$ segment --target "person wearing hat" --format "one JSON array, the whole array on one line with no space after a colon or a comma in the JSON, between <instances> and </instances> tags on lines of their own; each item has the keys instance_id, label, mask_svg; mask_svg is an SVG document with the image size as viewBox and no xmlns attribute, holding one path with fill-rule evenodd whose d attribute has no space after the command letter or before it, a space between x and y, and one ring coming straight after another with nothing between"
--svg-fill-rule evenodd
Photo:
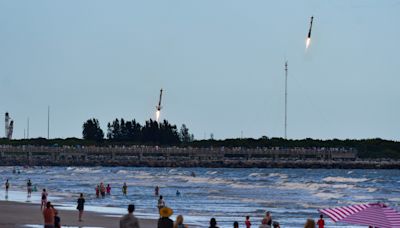
<instances>
[{"instance_id":1,"label":"person wearing hat","mask_svg":"<svg viewBox=\"0 0 400 228\"><path fill-rule=\"evenodd\" d=\"M173 228L173 219L172 221L169 217L173 214L173 210L172 209L167 207L164 207L159 210L159 213L161 217L158 221L158 228Z\"/></svg>"},{"instance_id":2,"label":"person wearing hat","mask_svg":"<svg viewBox=\"0 0 400 228\"><path fill-rule=\"evenodd\" d=\"M133 204L129 204L131 205L128 205L128 214L124 215L120 220L120 228L140 228L138 219L133 215L134 209L135 211L135 207Z\"/></svg>"}]
</instances>

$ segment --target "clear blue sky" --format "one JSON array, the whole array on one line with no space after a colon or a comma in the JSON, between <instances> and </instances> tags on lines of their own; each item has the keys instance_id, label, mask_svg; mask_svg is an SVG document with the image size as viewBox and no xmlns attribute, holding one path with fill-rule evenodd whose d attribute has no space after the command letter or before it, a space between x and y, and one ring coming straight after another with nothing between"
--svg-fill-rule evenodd
<instances>
[{"instance_id":1,"label":"clear blue sky","mask_svg":"<svg viewBox=\"0 0 400 228\"><path fill-rule=\"evenodd\" d=\"M288 138L368 138L377 137L399 140L400 131L400 1L396 0L282 1L191 0L151 1L0 1L0 112L3 117L7 110L15 122L14 137L22 138L28 115L30 119L30 137L47 136L47 105L51 106L51 137L81 137L83 122L92 117L98 118L104 131L108 122L116 118L136 119L142 123L154 115L160 88L165 89L162 117L178 125L185 123L196 138L201 139L213 133L215 138L240 137L242 130L245 137L282 137L284 132L284 59L289 60ZM305 51L305 42L311 14L315 16L310 50ZM4 121L0 121L0 127L4 130Z\"/></svg>"}]
</instances>

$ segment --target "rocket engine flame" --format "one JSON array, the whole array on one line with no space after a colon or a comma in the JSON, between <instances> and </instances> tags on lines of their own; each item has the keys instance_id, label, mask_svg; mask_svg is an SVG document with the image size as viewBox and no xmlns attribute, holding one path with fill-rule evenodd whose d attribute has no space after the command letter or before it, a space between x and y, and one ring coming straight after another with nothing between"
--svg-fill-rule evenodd
<instances>
[{"instance_id":1,"label":"rocket engine flame","mask_svg":"<svg viewBox=\"0 0 400 228\"><path fill-rule=\"evenodd\" d=\"M156 121L159 122L160 112L160 110L157 110L156 113Z\"/></svg>"},{"instance_id":2,"label":"rocket engine flame","mask_svg":"<svg viewBox=\"0 0 400 228\"><path fill-rule=\"evenodd\" d=\"M306 49L308 49L310 45L311 41L311 38L307 38L306 41Z\"/></svg>"}]
</instances>

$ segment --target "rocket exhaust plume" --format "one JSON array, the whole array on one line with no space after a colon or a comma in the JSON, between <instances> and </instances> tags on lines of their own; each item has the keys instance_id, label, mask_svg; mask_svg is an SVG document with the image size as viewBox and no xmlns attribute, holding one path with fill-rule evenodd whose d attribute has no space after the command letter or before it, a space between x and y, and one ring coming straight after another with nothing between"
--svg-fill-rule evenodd
<instances>
[{"instance_id":1,"label":"rocket exhaust plume","mask_svg":"<svg viewBox=\"0 0 400 228\"><path fill-rule=\"evenodd\" d=\"M156 121L159 122L160 112L158 109L156 112Z\"/></svg>"},{"instance_id":2,"label":"rocket exhaust plume","mask_svg":"<svg viewBox=\"0 0 400 228\"><path fill-rule=\"evenodd\" d=\"M311 16L311 18L309 30L308 35L306 41L306 49L308 49L309 45L310 47L311 39L312 26L313 22L313 16Z\"/></svg>"},{"instance_id":3,"label":"rocket exhaust plume","mask_svg":"<svg viewBox=\"0 0 400 228\"><path fill-rule=\"evenodd\" d=\"M156 121L159 122L160 112L162 108L161 103L162 99L162 95L163 89L161 89L160 92L159 101L157 106L156 107Z\"/></svg>"},{"instance_id":4,"label":"rocket exhaust plume","mask_svg":"<svg viewBox=\"0 0 400 228\"><path fill-rule=\"evenodd\" d=\"M307 38L306 41L306 49L308 49L308 47L309 47L311 42L311 38Z\"/></svg>"}]
</instances>

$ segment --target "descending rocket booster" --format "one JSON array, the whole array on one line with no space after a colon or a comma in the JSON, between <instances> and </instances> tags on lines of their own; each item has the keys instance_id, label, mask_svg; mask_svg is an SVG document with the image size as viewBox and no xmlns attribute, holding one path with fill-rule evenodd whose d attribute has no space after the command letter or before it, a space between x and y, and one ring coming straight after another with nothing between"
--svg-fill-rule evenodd
<instances>
[{"instance_id":1,"label":"descending rocket booster","mask_svg":"<svg viewBox=\"0 0 400 228\"><path fill-rule=\"evenodd\" d=\"M313 16L311 16L310 26L308 34L308 38L311 38L311 34L313 21Z\"/></svg>"},{"instance_id":2,"label":"descending rocket booster","mask_svg":"<svg viewBox=\"0 0 400 228\"><path fill-rule=\"evenodd\" d=\"M156 107L157 111L160 111L162 107L161 104L162 99L162 95L163 89L160 90L159 102L157 106Z\"/></svg>"},{"instance_id":3,"label":"descending rocket booster","mask_svg":"<svg viewBox=\"0 0 400 228\"><path fill-rule=\"evenodd\" d=\"M162 99L162 95L163 89L160 90L159 102L157 106L156 107L156 121L159 122L160 115L160 111L162 108L161 103Z\"/></svg>"},{"instance_id":4,"label":"descending rocket booster","mask_svg":"<svg viewBox=\"0 0 400 228\"><path fill-rule=\"evenodd\" d=\"M306 41L306 49L308 48L311 42L311 34L312 30L313 16L311 16L310 26L308 34Z\"/></svg>"}]
</instances>

